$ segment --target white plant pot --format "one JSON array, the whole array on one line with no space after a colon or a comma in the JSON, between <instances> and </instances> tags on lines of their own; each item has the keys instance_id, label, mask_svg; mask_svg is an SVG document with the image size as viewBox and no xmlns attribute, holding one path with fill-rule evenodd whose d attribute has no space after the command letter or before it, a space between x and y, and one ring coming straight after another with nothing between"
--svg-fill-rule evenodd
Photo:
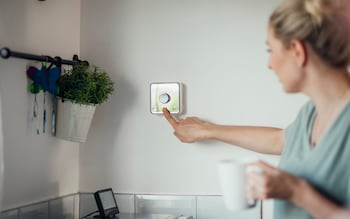
<instances>
[{"instance_id":1,"label":"white plant pot","mask_svg":"<svg viewBox=\"0 0 350 219\"><path fill-rule=\"evenodd\" d=\"M56 130L56 137L71 141L78 142L85 142L96 107L95 105L87 105L77 104L72 102L68 100L62 101L61 99L57 99L57 107Z\"/></svg>"}]
</instances>

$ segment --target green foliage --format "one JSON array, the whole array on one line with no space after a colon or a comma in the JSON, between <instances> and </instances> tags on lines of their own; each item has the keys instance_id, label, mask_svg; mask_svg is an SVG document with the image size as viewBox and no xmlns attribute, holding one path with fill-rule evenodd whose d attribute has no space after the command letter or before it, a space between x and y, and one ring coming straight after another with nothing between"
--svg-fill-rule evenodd
<instances>
[{"instance_id":1,"label":"green foliage","mask_svg":"<svg viewBox=\"0 0 350 219\"><path fill-rule=\"evenodd\" d=\"M106 72L97 67L90 68L83 64L77 64L71 69L65 70L63 75L59 78L58 82L59 90L59 96L64 99L68 99L76 103L83 104L100 104L107 101L109 95L113 93L114 89L114 83L111 79Z\"/></svg>"}]
</instances>

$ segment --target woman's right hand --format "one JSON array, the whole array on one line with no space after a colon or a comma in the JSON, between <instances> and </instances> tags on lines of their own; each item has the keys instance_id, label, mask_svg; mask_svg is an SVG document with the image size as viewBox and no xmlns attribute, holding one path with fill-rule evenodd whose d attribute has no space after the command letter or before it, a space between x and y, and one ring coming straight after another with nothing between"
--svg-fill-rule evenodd
<instances>
[{"instance_id":1,"label":"woman's right hand","mask_svg":"<svg viewBox=\"0 0 350 219\"><path fill-rule=\"evenodd\" d=\"M170 113L166 108L163 108L163 114L164 116L173 128L174 130L174 135L181 141L187 143L191 143L209 138L209 127L211 124L207 122L205 122L196 117L189 117L185 119L181 120L176 120Z\"/></svg>"}]
</instances>

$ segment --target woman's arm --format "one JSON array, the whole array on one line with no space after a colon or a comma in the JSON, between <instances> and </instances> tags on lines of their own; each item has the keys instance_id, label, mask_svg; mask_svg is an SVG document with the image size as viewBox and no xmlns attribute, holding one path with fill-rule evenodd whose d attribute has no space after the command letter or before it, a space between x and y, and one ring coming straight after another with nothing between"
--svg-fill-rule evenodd
<instances>
[{"instance_id":1,"label":"woman's arm","mask_svg":"<svg viewBox=\"0 0 350 219\"><path fill-rule=\"evenodd\" d=\"M254 199L261 200L273 198L278 199L286 199L305 210L316 219L343 219L350 218L350 212L348 209L338 206L320 194L309 184L304 180L293 175L271 166L261 161L253 163L251 165L260 167L263 171L259 173L250 171L248 181L248 195Z\"/></svg>"},{"instance_id":2,"label":"woman's arm","mask_svg":"<svg viewBox=\"0 0 350 219\"><path fill-rule=\"evenodd\" d=\"M330 201L324 197L313 188L309 184L302 180L296 184L294 190L293 195L290 200L296 205L304 209L308 212L314 217L318 219L346 219L350 218L350 213L348 209L338 206Z\"/></svg>"},{"instance_id":3,"label":"woman's arm","mask_svg":"<svg viewBox=\"0 0 350 219\"><path fill-rule=\"evenodd\" d=\"M163 113L165 117L174 129L174 135L183 142L189 143L209 139L213 139L254 151L267 154L273 154L280 155L284 144L284 133L283 129L266 127L240 126L226 126L205 122L195 117L191 117L178 121L173 117L171 115L168 110L164 108Z\"/></svg>"}]
</instances>

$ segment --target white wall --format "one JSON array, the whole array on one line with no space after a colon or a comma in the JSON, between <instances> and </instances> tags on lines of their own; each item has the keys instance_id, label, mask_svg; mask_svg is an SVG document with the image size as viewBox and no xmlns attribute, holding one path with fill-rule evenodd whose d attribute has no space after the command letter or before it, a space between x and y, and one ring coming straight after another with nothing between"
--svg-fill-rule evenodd
<instances>
[{"instance_id":1,"label":"white wall","mask_svg":"<svg viewBox=\"0 0 350 219\"><path fill-rule=\"evenodd\" d=\"M178 81L186 86L186 115L196 115L207 120L225 124L264 125L284 127L294 119L299 108L305 101L304 97L297 95L285 95L275 75L267 68L266 33L268 15L280 0L257 1L253 0L124 0L106 0L102 1L86 0L82 2L81 37L81 56L92 63L106 69L116 82L116 93L108 102L98 107L86 144L80 146L80 191L87 192L110 186L117 192L128 193L175 194L219 194L215 163L220 159L250 156L254 153L221 143L209 141L192 144L182 144L173 136L171 126L161 117L149 113L149 86L151 82L168 81ZM264 159L275 162L274 158L265 155Z\"/></svg>"},{"instance_id":2,"label":"white wall","mask_svg":"<svg viewBox=\"0 0 350 219\"><path fill-rule=\"evenodd\" d=\"M3 189L4 169L3 151L3 131L2 124L1 101L1 94L0 97L0 210L2 206Z\"/></svg>"},{"instance_id":3,"label":"white wall","mask_svg":"<svg viewBox=\"0 0 350 219\"><path fill-rule=\"evenodd\" d=\"M33 95L27 91L28 83L26 75L26 68L27 60L11 58L7 60L0 59L0 91L2 102L2 110L4 141L4 151L5 173L0 180L4 180L3 209L11 208L57 196L78 192L78 182L79 170L78 166L79 152L79 145L52 137L49 133L37 135L35 131L35 125L32 120ZM35 0L26 1L20 0L0 0L0 47L6 46L16 51L57 56L70 60L74 54L79 54L80 28L80 0L53 0L42 2ZM42 110L42 95L39 95L39 109ZM38 125L41 129L42 114L39 114ZM48 120L51 115L48 107ZM47 129L49 130L50 122L48 121Z\"/></svg>"},{"instance_id":4,"label":"white wall","mask_svg":"<svg viewBox=\"0 0 350 219\"><path fill-rule=\"evenodd\" d=\"M146 0L84 0L51 0L46 2L13 0L0 0L0 47L7 46L15 50L37 54L58 55L67 59L80 51L83 58L108 71L116 82L116 93L108 102L98 107L86 144L80 145L80 172L78 167L79 149L77 144L57 139L47 134L35 135L35 126L31 119L33 97L27 90L28 82L25 75L26 60L13 59L5 60L0 59L0 91L2 102L5 165L4 188L4 209L79 191L88 192L110 186L117 192L137 193L186 194L219 194L216 178L215 164L218 159L249 156L254 153L217 142L203 142L190 145L180 143L173 135L170 127L161 116L149 114L149 86L150 82L169 81L182 82L186 88L186 115L197 115L207 120L225 124L266 125L284 127L293 120L301 104L305 101L304 97L284 94L274 74L267 69L266 36L266 24L269 13L279 0L258 1L254 0ZM264 159L275 162L274 158L265 155ZM80 27L80 3L82 19Z\"/></svg>"}]
</instances>

